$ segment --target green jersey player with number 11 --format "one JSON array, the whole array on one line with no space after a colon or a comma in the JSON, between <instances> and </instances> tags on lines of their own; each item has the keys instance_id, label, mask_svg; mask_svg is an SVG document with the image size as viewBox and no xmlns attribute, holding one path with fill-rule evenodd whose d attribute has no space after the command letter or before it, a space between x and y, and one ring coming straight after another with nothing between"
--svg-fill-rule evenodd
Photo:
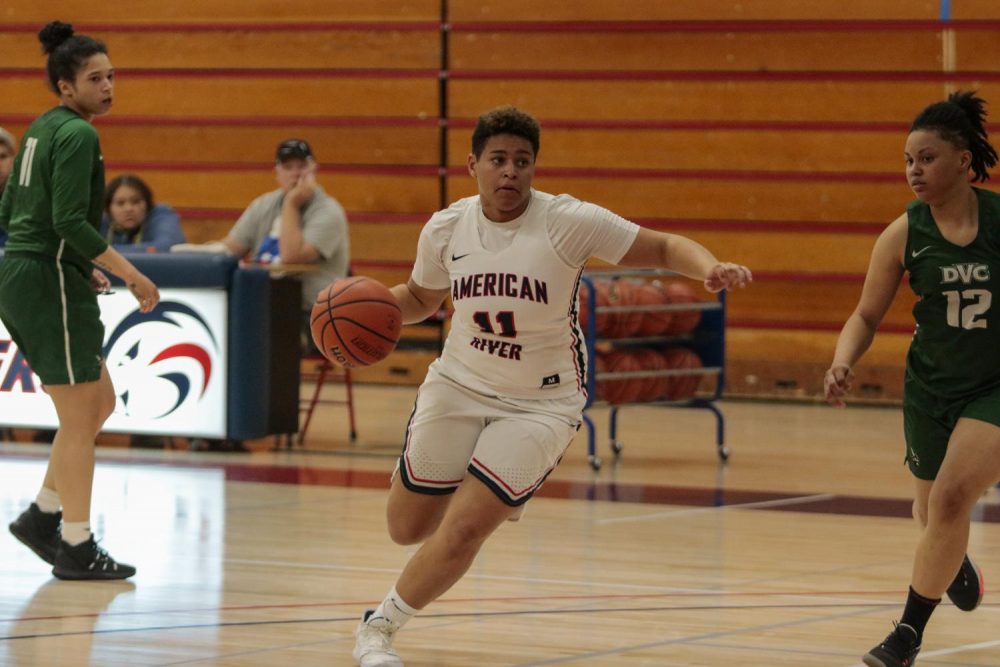
<instances>
[{"instance_id":1,"label":"green jersey player with number 11","mask_svg":"<svg viewBox=\"0 0 1000 667\"><path fill-rule=\"evenodd\" d=\"M827 401L841 406L853 376L851 369L870 344L905 272L918 299L913 311L916 328L907 358L903 405L906 462L915 480L914 516L922 526L904 612L894 631L862 658L870 667L911 667L919 650L928 620L944 594L964 612L979 606L984 590L982 574L966 554L972 510L983 493L1000 478L1000 304L995 303L1000 280L1000 195L970 185L988 179L987 169L997 163L997 153L987 140L985 102L972 92L958 92L922 111L912 124L905 146L906 176L917 199L881 235L875 244L859 304L840 334L833 361L824 382Z\"/></svg>"},{"instance_id":2,"label":"green jersey player with number 11","mask_svg":"<svg viewBox=\"0 0 1000 667\"><path fill-rule=\"evenodd\" d=\"M53 567L53 575L63 579L124 579L135 574L135 568L115 561L96 544L89 522L96 435L115 407L115 394L102 355L104 331L94 290L106 289L109 280L94 264L121 277L146 313L159 302L158 288L98 235L104 191L103 159L92 119L111 110L114 75L104 44L90 37L75 35L71 25L52 21L39 32L39 39L47 56L48 81L61 103L38 118L27 130L0 205L0 226L9 232L5 258L0 263L0 318L54 403L59 423L42 487L34 503L9 525L11 533Z\"/></svg>"}]
</instances>

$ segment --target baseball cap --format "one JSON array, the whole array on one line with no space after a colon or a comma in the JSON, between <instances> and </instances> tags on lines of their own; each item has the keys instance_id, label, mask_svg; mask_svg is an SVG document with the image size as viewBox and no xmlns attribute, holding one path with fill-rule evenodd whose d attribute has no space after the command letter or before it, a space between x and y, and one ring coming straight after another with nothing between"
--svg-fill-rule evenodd
<instances>
[{"instance_id":1,"label":"baseball cap","mask_svg":"<svg viewBox=\"0 0 1000 667\"><path fill-rule=\"evenodd\" d=\"M299 139L287 139L278 145L276 153L276 161L281 162L285 160L294 158L305 159L313 157L312 151L309 145L306 141Z\"/></svg>"},{"instance_id":2,"label":"baseball cap","mask_svg":"<svg viewBox=\"0 0 1000 667\"><path fill-rule=\"evenodd\" d=\"M0 143L7 145L12 151L17 151L17 145L15 137L8 131L1 127L0 128Z\"/></svg>"}]
</instances>

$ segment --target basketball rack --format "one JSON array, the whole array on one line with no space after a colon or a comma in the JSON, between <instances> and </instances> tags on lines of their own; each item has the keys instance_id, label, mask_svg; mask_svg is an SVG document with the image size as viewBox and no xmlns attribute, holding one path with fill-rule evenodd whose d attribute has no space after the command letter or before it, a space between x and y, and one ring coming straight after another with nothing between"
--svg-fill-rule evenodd
<instances>
[{"instance_id":1,"label":"basketball rack","mask_svg":"<svg viewBox=\"0 0 1000 667\"><path fill-rule=\"evenodd\" d=\"M721 397L725 382L725 336L726 290L718 292L716 301L676 304L621 306L598 306L594 278L641 278L645 279L679 277L676 273L664 270L596 270L584 272L581 281L582 288L587 290L590 305L583 325L588 363L586 385L588 398L584 408L583 419L588 431L588 461L595 471L601 469L602 461L597 453L596 429L588 410L596 404L610 406L609 425L609 446L615 461L620 458L624 445L618 438L618 420L620 411L627 405L635 405L708 410L716 419L716 451L721 463L729 460L730 450L725 444L725 417L715 403ZM701 375L714 378L714 386L704 395L677 401L662 400L613 404L596 400L597 381L636 380L657 377L672 377ZM702 314L697 327L687 334L644 337L605 338L597 336L597 315L631 312L675 312L699 310ZM596 373L596 358L599 345L613 348L685 346L696 353L702 361L703 367L688 369L648 370Z\"/></svg>"}]
</instances>

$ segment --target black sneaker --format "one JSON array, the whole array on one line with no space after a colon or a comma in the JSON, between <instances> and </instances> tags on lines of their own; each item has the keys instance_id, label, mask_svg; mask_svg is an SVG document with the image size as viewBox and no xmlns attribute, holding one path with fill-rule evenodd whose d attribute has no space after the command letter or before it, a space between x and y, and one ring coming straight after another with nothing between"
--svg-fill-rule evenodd
<instances>
[{"instance_id":1,"label":"black sneaker","mask_svg":"<svg viewBox=\"0 0 1000 667\"><path fill-rule=\"evenodd\" d=\"M60 540L59 528L62 516L62 512L50 513L42 512L36 503L32 503L15 521L9 524L9 530L16 538L27 546L47 563L53 565Z\"/></svg>"},{"instance_id":2,"label":"black sneaker","mask_svg":"<svg viewBox=\"0 0 1000 667\"><path fill-rule=\"evenodd\" d=\"M71 580L120 580L133 576L136 572L136 568L126 564L117 562L104 550L99 547L91 534L90 539L78 545L73 546L61 540L54 564L53 575L60 579Z\"/></svg>"},{"instance_id":3,"label":"black sneaker","mask_svg":"<svg viewBox=\"0 0 1000 667\"><path fill-rule=\"evenodd\" d=\"M900 623L895 625L894 630L878 645L869 651L862 659L863 663L869 667L911 667L915 662L915 658L920 649L920 638L914 628L907 624Z\"/></svg>"},{"instance_id":4,"label":"black sneaker","mask_svg":"<svg viewBox=\"0 0 1000 667\"><path fill-rule=\"evenodd\" d=\"M972 611L978 607L984 595L984 580L981 571L970 558L966 555L955 579L947 590L947 596L958 609L965 611Z\"/></svg>"}]
</instances>

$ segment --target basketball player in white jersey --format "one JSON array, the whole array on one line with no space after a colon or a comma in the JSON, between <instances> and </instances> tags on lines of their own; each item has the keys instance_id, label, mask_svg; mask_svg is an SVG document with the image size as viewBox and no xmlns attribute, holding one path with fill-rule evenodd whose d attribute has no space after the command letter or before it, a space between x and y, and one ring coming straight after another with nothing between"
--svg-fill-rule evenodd
<instances>
[{"instance_id":1,"label":"basketball player in white jersey","mask_svg":"<svg viewBox=\"0 0 1000 667\"><path fill-rule=\"evenodd\" d=\"M541 130L535 118L512 107L500 107L478 118L467 166L480 191L433 215L422 231L410 281L393 287L405 323L419 322L436 312L449 295L454 305L453 323L441 356L431 366L419 391L389 495L387 513L390 538L402 545L421 544L382 604L365 614L358 627L354 657L362 667L401 667L403 663L391 645L396 632L413 616L455 584L467 571L485 540L506 520L514 519L557 464L579 428L585 400L586 351L578 318L578 286L584 265L592 256L627 267L663 267L702 281L713 292L751 282L751 272L744 266L719 262L706 248L684 237L644 229L600 207L565 195L551 195L531 189Z\"/></svg>"}]
</instances>

